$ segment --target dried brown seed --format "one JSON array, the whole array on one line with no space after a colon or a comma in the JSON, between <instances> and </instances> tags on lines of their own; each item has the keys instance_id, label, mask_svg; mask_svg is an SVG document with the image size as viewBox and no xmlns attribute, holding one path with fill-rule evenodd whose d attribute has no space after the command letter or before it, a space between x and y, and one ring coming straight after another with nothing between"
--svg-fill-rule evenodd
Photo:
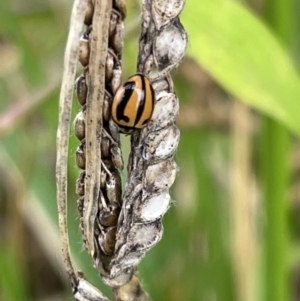
<instances>
[{"instance_id":1,"label":"dried brown seed","mask_svg":"<svg viewBox=\"0 0 300 301\"><path fill-rule=\"evenodd\" d=\"M110 38L115 34L116 26L121 16L120 15L117 10L113 9L111 14L109 28L109 36Z\"/></svg>"},{"instance_id":2,"label":"dried brown seed","mask_svg":"<svg viewBox=\"0 0 300 301\"><path fill-rule=\"evenodd\" d=\"M77 147L76 152L76 163L79 168L84 170L85 168L86 161L85 148L85 141L82 141L81 145Z\"/></svg>"},{"instance_id":3,"label":"dried brown seed","mask_svg":"<svg viewBox=\"0 0 300 301\"><path fill-rule=\"evenodd\" d=\"M113 6L121 13L122 17L122 19L125 19L127 11L126 13L126 0L114 0L113 2Z\"/></svg>"},{"instance_id":4,"label":"dried brown seed","mask_svg":"<svg viewBox=\"0 0 300 301\"><path fill-rule=\"evenodd\" d=\"M115 167L114 166L111 160L107 158L103 158L105 159L102 159L102 164L104 164L107 170L111 170Z\"/></svg>"},{"instance_id":5,"label":"dried brown seed","mask_svg":"<svg viewBox=\"0 0 300 301\"><path fill-rule=\"evenodd\" d=\"M106 81L108 81L112 78L113 74L114 62L114 56L112 55L112 51L108 51L107 53L107 57L105 67L105 75Z\"/></svg>"},{"instance_id":6,"label":"dried brown seed","mask_svg":"<svg viewBox=\"0 0 300 301\"><path fill-rule=\"evenodd\" d=\"M87 90L86 80L84 75L82 75L78 77L75 83L76 87L76 92L79 103L83 106L84 104L85 106L87 94L88 88Z\"/></svg>"},{"instance_id":7,"label":"dried brown seed","mask_svg":"<svg viewBox=\"0 0 300 301\"><path fill-rule=\"evenodd\" d=\"M77 201L77 209L79 213L80 217L83 217L84 203L84 197L80 197Z\"/></svg>"},{"instance_id":8,"label":"dried brown seed","mask_svg":"<svg viewBox=\"0 0 300 301\"><path fill-rule=\"evenodd\" d=\"M102 232L100 236L98 238L99 244L103 252L108 255L113 255L115 247L116 235L116 227L105 228L105 232Z\"/></svg>"},{"instance_id":9,"label":"dried brown seed","mask_svg":"<svg viewBox=\"0 0 300 301\"><path fill-rule=\"evenodd\" d=\"M115 172L107 179L106 184L106 189L107 197L110 203L120 204L121 202L121 181L118 173Z\"/></svg>"},{"instance_id":10,"label":"dried brown seed","mask_svg":"<svg viewBox=\"0 0 300 301\"><path fill-rule=\"evenodd\" d=\"M89 64L89 60L90 50L88 38L87 40L83 35L80 39L79 46L79 54L78 58L80 63L85 67Z\"/></svg>"},{"instance_id":11,"label":"dried brown seed","mask_svg":"<svg viewBox=\"0 0 300 301\"><path fill-rule=\"evenodd\" d=\"M111 86L113 94L115 94L117 90L121 84L121 70L119 66L118 68L113 70L113 74L111 82Z\"/></svg>"},{"instance_id":12,"label":"dried brown seed","mask_svg":"<svg viewBox=\"0 0 300 301\"><path fill-rule=\"evenodd\" d=\"M85 172L82 172L76 182L76 194L80 195L78 196L83 196L84 194L84 186L85 182L84 184L85 178Z\"/></svg>"},{"instance_id":13,"label":"dried brown seed","mask_svg":"<svg viewBox=\"0 0 300 301\"><path fill-rule=\"evenodd\" d=\"M120 211L120 208L117 206L112 204L108 206L108 210L101 210L99 214L99 221L102 226L108 227L115 226L117 223Z\"/></svg>"},{"instance_id":14,"label":"dried brown seed","mask_svg":"<svg viewBox=\"0 0 300 301\"><path fill-rule=\"evenodd\" d=\"M111 113L111 108L112 96L106 91L104 98L103 107L103 120L105 121L109 121Z\"/></svg>"},{"instance_id":15,"label":"dried brown seed","mask_svg":"<svg viewBox=\"0 0 300 301\"><path fill-rule=\"evenodd\" d=\"M107 174L105 170L101 169L100 181L100 185L101 189L105 188L106 186Z\"/></svg>"},{"instance_id":16,"label":"dried brown seed","mask_svg":"<svg viewBox=\"0 0 300 301\"><path fill-rule=\"evenodd\" d=\"M76 116L74 123L74 133L75 135L80 141L85 138L85 114L81 110Z\"/></svg>"},{"instance_id":17,"label":"dried brown seed","mask_svg":"<svg viewBox=\"0 0 300 301\"><path fill-rule=\"evenodd\" d=\"M111 46L117 54L121 53L122 52L123 44L123 27L124 29L123 23L118 23L116 26L116 30L114 35L112 36L111 41Z\"/></svg>"},{"instance_id":18,"label":"dried brown seed","mask_svg":"<svg viewBox=\"0 0 300 301\"><path fill-rule=\"evenodd\" d=\"M115 167L119 169L123 170L124 166L124 164L120 147L117 145L115 144L111 146L110 151L111 155L111 159Z\"/></svg>"},{"instance_id":19,"label":"dried brown seed","mask_svg":"<svg viewBox=\"0 0 300 301\"><path fill-rule=\"evenodd\" d=\"M110 135L117 144L121 143L120 142L120 139L119 130L117 126L112 119L109 119L109 127Z\"/></svg>"},{"instance_id":20,"label":"dried brown seed","mask_svg":"<svg viewBox=\"0 0 300 301\"><path fill-rule=\"evenodd\" d=\"M94 3L91 1L93 0L89 0L88 2L87 9L85 17L84 22L86 25L91 25L92 23L94 11Z\"/></svg>"},{"instance_id":21,"label":"dried brown seed","mask_svg":"<svg viewBox=\"0 0 300 301\"><path fill-rule=\"evenodd\" d=\"M101 156L102 158L107 157L109 157L110 153L110 147L111 143L109 138L107 137L103 137L102 135L101 144Z\"/></svg>"}]
</instances>

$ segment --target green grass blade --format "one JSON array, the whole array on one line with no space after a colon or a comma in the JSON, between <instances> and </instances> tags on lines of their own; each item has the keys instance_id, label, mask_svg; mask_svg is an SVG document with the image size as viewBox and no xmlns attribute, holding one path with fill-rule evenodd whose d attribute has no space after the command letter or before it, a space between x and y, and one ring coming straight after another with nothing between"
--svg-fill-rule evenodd
<instances>
[{"instance_id":1,"label":"green grass blade","mask_svg":"<svg viewBox=\"0 0 300 301\"><path fill-rule=\"evenodd\" d=\"M17 47L20 52L22 57L21 68L24 74L31 83L41 83L44 78L42 69L40 64L33 49L33 47L27 40L23 32L23 29L20 17L12 8L12 2L7 0L2 0L0 3L0 28L4 29L9 39L13 41Z\"/></svg>"},{"instance_id":2,"label":"green grass blade","mask_svg":"<svg viewBox=\"0 0 300 301\"><path fill-rule=\"evenodd\" d=\"M0 297L1 298L2 293L6 301L28 301L30 300L28 296L27 289L27 284L21 268L20 263L21 262L13 248L7 246L5 247L1 245L0 250L0 286L1 290Z\"/></svg>"},{"instance_id":3,"label":"green grass blade","mask_svg":"<svg viewBox=\"0 0 300 301\"><path fill-rule=\"evenodd\" d=\"M265 25L240 3L233 1L209 0L189 0L186 5L183 15L182 20L189 34L190 44L188 53L192 56L210 72L212 76L230 92L251 106L280 121L296 133L300 134L300 120L299 116L300 108L299 96L300 92L300 79L285 50L275 36L269 31Z\"/></svg>"}]
</instances>

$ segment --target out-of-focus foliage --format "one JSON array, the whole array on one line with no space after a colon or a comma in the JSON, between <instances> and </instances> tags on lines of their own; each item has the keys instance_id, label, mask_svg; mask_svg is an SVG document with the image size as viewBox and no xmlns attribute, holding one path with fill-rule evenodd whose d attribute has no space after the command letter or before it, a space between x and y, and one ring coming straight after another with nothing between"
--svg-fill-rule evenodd
<instances>
[{"instance_id":1,"label":"out-of-focus foliage","mask_svg":"<svg viewBox=\"0 0 300 301\"><path fill-rule=\"evenodd\" d=\"M300 77L295 66L293 65L289 54L280 41L263 22L240 3L234 1L213 0L209 1L188 1L183 15L187 17L185 23L190 36L190 47L188 52L199 62L231 93L255 108L278 120L300 135L300 122L299 118L300 104L299 100L300 90Z\"/></svg>"},{"instance_id":2,"label":"out-of-focus foliage","mask_svg":"<svg viewBox=\"0 0 300 301\"><path fill-rule=\"evenodd\" d=\"M278 262L277 253L266 255L264 226L267 221L263 195L258 176L262 168L260 154L264 144L259 140L261 113L274 117L298 135L300 130L299 105L300 90L298 66L300 61L300 22L296 13L300 8L298 1L294 0L289 16L293 24L289 46L282 46L282 38L262 18L267 2L249 0L247 5L229 0L188 0L181 19L189 34L189 55L174 73L175 86L181 103L178 124L181 130L181 142L176 157L180 170L172 192L174 204L164 218L164 238L143 260L139 268L145 286L153 300L221 301L269 301L265 288L266 278L264 270L267 256ZM60 262L60 245L58 238L55 188L55 161L59 87L62 70L63 54L67 34L72 1L0 0L0 7L0 256L0 301L37 300L72 300L71 292ZM289 292L273 301L299 300L300 230L297 215L300 211L299 174L299 140L295 137L287 160L291 162L290 179L286 190L288 215L274 221L274 225L284 223L289 229L289 237L282 240L283 248L287 249L288 274L278 276L289 284ZM83 249L76 206L75 182L79 172L75 164L75 151L78 143L71 131L70 136L69 169L69 226L74 260L90 281L109 294L92 266L91 260ZM140 6L137 0L128 4L124 53L123 60L124 78L135 72L139 29ZM252 106L255 112L240 104L228 92ZM80 108L74 98L73 118ZM128 147L128 138L124 137L124 148ZM282 142L279 138L276 148L280 148ZM276 171L280 173L281 164Z\"/></svg>"}]
</instances>

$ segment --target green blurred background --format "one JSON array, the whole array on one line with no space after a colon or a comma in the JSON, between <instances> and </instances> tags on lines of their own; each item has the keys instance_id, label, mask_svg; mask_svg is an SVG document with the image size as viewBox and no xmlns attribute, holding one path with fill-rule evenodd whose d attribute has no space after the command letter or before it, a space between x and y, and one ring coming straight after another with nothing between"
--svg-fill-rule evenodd
<instances>
[{"instance_id":1,"label":"green blurred background","mask_svg":"<svg viewBox=\"0 0 300 301\"><path fill-rule=\"evenodd\" d=\"M217 0L188 0L181 19L189 34L188 55L173 73L177 93L180 99L180 111L178 122L181 132L181 141L175 158L180 170L176 181L171 190L173 205L164 218L164 236L160 243L148 252L139 267L142 280L152 299L156 301L275 301L300 300L300 144L300 79L299 75L300 51L300 4L298 0L253 0L243 1ZM42 300L49 301L72 300L71 291L61 263L57 224L55 174L56 138L59 90L63 66L63 56L68 30L72 1L60 0L39 1L1 0L0 9L0 301L21 301ZM84 271L90 281L110 296L110 290L103 285L82 245L76 206L75 181L80 172L75 164L75 151L78 143L72 131L70 137L69 170L69 224L73 256L78 268ZM125 45L123 59L123 79L135 72L139 31L140 2L129 1L125 30ZM73 109L73 119L80 108L75 98ZM124 138L125 157L128 146L128 138Z\"/></svg>"}]
</instances>

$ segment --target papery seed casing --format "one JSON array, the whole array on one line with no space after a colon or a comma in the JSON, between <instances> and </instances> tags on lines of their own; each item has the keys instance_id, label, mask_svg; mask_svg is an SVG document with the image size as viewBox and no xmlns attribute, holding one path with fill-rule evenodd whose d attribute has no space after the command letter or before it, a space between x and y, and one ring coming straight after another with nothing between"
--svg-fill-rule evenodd
<instances>
[{"instance_id":1,"label":"papery seed casing","mask_svg":"<svg viewBox=\"0 0 300 301\"><path fill-rule=\"evenodd\" d=\"M177 66L183 57L187 46L187 35L180 23L176 23L169 26L164 30L159 33L155 40L153 51L155 63L158 68L159 72L164 73Z\"/></svg>"},{"instance_id":2,"label":"papery seed casing","mask_svg":"<svg viewBox=\"0 0 300 301\"><path fill-rule=\"evenodd\" d=\"M153 14L154 20L156 27L158 30L162 27L170 23L171 19L172 20L179 15L182 10L185 3L185 1L179 0L153 0L151 1L152 7L152 11L156 12Z\"/></svg>"},{"instance_id":3,"label":"papery seed casing","mask_svg":"<svg viewBox=\"0 0 300 301\"><path fill-rule=\"evenodd\" d=\"M143 153L143 158L149 162L149 164L165 159L174 154L174 153L177 148L179 141L180 132L176 125L172 125L166 128L165 128L160 131L150 133L145 139L145 145Z\"/></svg>"},{"instance_id":4,"label":"papery seed casing","mask_svg":"<svg viewBox=\"0 0 300 301\"><path fill-rule=\"evenodd\" d=\"M170 206L171 198L169 193L168 192L164 192L164 193L157 195L155 195L150 198L149 198L140 205L140 214L137 221L142 222L149 222L154 221L163 217L163 216L167 211Z\"/></svg>"}]
</instances>

